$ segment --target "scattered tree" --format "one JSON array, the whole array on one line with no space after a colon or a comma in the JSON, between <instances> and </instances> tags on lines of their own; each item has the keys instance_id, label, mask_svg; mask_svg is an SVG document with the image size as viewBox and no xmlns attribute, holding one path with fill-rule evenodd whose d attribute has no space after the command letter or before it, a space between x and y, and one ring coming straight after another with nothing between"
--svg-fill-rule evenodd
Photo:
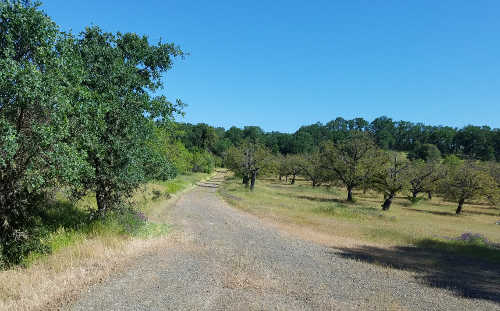
<instances>
[{"instance_id":1,"label":"scattered tree","mask_svg":"<svg viewBox=\"0 0 500 311\"><path fill-rule=\"evenodd\" d=\"M303 155L302 160L300 163L301 167L301 171L306 177L306 178L312 182L312 186L315 187L320 186L322 182L326 181L329 178L324 170L321 153L318 151L317 151Z\"/></svg>"},{"instance_id":2,"label":"scattered tree","mask_svg":"<svg viewBox=\"0 0 500 311\"><path fill-rule=\"evenodd\" d=\"M323 156L323 164L325 169L331 171L331 176L341 181L347 190L347 201L353 202L353 197L352 192L354 188L364 184L366 179L367 171L376 169L376 163L373 159L376 153L376 148L371 138L366 134L356 132L346 139L336 144L329 143L325 145Z\"/></svg>"},{"instance_id":3,"label":"scattered tree","mask_svg":"<svg viewBox=\"0 0 500 311\"><path fill-rule=\"evenodd\" d=\"M228 150L225 161L225 165L232 170L238 176L242 178L242 183L253 191L258 174L266 172L272 166L271 153L264 146L250 142L245 142L239 147L233 147Z\"/></svg>"},{"instance_id":4,"label":"scattered tree","mask_svg":"<svg viewBox=\"0 0 500 311\"><path fill-rule=\"evenodd\" d=\"M410 200L415 203L417 200L417 195L423 192L432 193L436 188L440 179L443 178L444 174L440 163L436 161L425 162L419 159L411 162L409 166L409 190L411 195Z\"/></svg>"},{"instance_id":5,"label":"scattered tree","mask_svg":"<svg viewBox=\"0 0 500 311\"><path fill-rule=\"evenodd\" d=\"M479 167L478 163L471 161L465 161L447 166L447 175L441 184L440 190L446 199L458 202L458 206L456 210L456 215L461 214L465 201L479 198L482 196L486 196L495 191L496 186L492 177Z\"/></svg>"},{"instance_id":6,"label":"scattered tree","mask_svg":"<svg viewBox=\"0 0 500 311\"><path fill-rule=\"evenodd\" d=\"M388 160L383 168L377 173L374 184L375 188L384 194L384 202L382 205L383 211L389 210L389 209L396 194L408 188L409 184L409 164L408 160L396 152L387 153Z\"/></svg>"},{"instance_id":7,"label":"scattered tree","mask_svg":"<svg viewBox=\"0 0 500 311\"><path fill-rule=\"evenodd\" d=\"M296 178L297 175L301 172L303 159L300 155L288 155L285 157L286 167L288 171L287 175L291 175L292 180L291 178L290 184L295 184Z\"/></svg>"}]
</instances>

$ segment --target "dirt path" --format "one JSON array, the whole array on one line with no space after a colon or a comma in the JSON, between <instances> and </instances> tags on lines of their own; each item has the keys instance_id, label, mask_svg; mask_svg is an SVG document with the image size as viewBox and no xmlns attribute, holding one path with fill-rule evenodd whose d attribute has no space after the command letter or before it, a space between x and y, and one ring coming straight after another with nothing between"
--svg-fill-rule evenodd
<instances>
[{"instance_id":1,"label":"dirt path","mask_svg":"<svg viewBox=\"0 0 500 311\"><path fill-rule=\"evenodd\" d=\"M216 193L217 179L212 182L202 183L194 190L185 194L172 209L170 222L176 224L173 236L177 239L172 247L142 258L126 272L90 289L72 306L71 310L352 310L499 310L500 305L486 300L475 300L458 297L443 289L434 289L418 283L410 275L342 257L329 248L283 235L252 216L228 206Z\"/></svg>"}]
</instances>

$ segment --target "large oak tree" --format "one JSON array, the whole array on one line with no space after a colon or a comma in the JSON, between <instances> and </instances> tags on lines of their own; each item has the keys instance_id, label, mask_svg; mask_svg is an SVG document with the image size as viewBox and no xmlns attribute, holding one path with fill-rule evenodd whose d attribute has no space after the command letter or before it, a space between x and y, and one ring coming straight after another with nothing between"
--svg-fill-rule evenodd
<instances>
[{"instance_id":1,"label":"large oak tree","mask_svg":"<svg viewBox=\"0 0 500 311\"><path fill-rule=\"evenodd\" d=\"M74 115L74 139L78 140L79 147L86 155L86 160L91 169L88 173L81 176L78 188L74 187L75 193L81 195L91 190L95 193L99 215L103 215L109 210L121 204L126 198L130 197L135 189L148 178L148 167L156 166L156 170L161 170L163 165L169 165L166 158L156 158L155 165L150 162L154 157L146 143L154 133L153 123L159 124L170 121L175 113L179 112L183 103L171 103L163 96L155 97L151 95L162 86L162 75L172 67L174 57L183 55L182 51L173 44L159 43L155 45L150 44L147 37L142 37L133 33L117 34L107 33L96 27L89 27L74 42L74 57L80 61L79 68L83 74L80 87L81 99L78 113Z\"/></svg>"}]
</instances>

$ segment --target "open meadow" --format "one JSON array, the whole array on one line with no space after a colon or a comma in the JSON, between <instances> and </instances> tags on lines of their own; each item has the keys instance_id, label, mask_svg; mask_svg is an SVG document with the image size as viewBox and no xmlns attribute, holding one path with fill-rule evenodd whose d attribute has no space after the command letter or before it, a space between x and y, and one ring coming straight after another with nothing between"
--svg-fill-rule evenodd
<instances>
[{"instance_id":1,"label":"open meadow","mask_svg":"<svg viewBox=\"0 0 500 311\"><path fill-rule=\"evenodd\" d=\"M456 204L448 202L438 197L413 204L404 196L398 196L394 201L393 207L388 211L382 211L380 207L383 201L383 195L372 191L365 192L354 191L355 203L346 203L345 198L345 190L341 188L324 186L312 188L310 182L299 178L295 185L270 178L259 180L253 193L242 186L240 180L232 178L225 184L219 193L234 206L251 213L278 223L289 224L311 229L320 236L327 235L331 237L329 243L341 246L346 243L386 246L413 245L423 245L447 248L467 253L467 248L462 248L458 238L465 233L479 233L497 246L500 242L500 226L496 224L500 217L500 209L481 203L467 204L461 217L455 215ZM470 255L485 256L491 260L500 261L499 252L491 250L480 254L476 252L482 249L479 242L476 249L470 249Z\"/></svg>"}]
</instances>

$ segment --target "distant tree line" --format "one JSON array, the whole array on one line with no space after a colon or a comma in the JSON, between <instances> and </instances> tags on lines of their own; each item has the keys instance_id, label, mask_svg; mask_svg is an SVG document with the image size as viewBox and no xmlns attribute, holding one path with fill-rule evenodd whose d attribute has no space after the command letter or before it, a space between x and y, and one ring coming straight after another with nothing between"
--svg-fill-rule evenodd
<instances>
[{"instance_id":1,"label":"distant tree line","mask_svg":"<svg viewBox=\"0 0 500 311\"><path fill-rule=\"evenodd\" d=\"M409 152L411 157L416 158L438 157L454 154L461 158L476 159L486 161L500 161L500 129L493 129L487 126L475 126L471 125L460 128L445 126L433 126L405 121L394 121L390 118L383 116L369 122L361 118L346 120L342 118L337 118L325 124L319 123L300 127L295 133L267 132L256 126L232 127L226 130L220 127L212 127L206 124L180 124L186 133L182 138L184 145L208 149L215 155L222 157L225 150L232 146L240 146L245 140L258 141L275 153L279 153L284 155L306 153L317 150L323 142L330 141L335 142L343 140L353 132L363 132L369 134L377 146L382 149Z\"/></svg>"}]
</instances>

